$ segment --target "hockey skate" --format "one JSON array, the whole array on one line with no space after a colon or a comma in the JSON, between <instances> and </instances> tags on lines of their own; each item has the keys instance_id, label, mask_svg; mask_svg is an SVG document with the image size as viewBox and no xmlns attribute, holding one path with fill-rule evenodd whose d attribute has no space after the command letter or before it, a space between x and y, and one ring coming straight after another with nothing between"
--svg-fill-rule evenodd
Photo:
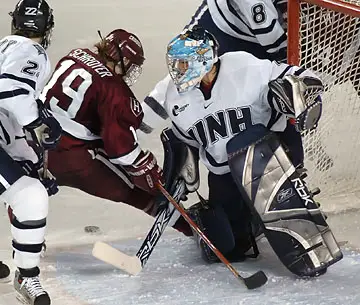
<instances>
[{"instance_id":1,"label":"hockey skate","mask_svg":"<svg viewBox=\"0 0 360 305\"><path fill-rule=\"evenodd\" d=\"M39 276L29 277L22 276L18 270L15 273L14 286L17 295L16 296L18 300L27 305L50 305L51 303L50 298L48 294L42 287L40 283Z\"/></svg>"},{"instance_id":2,"label":"hockey skate","mask_svg":"<svg viewBox=\"0 0 360 305\"><path fill-rule=\"evenodd\" d=\"M9 278L10 272L10 270L8 266L2 262L0 260L0 282L2 283L9 282L10 280L10 276Z\"/></svg>"},{"instance_id":3,"label":"hockey skate","mask_svg":"<svg viewBox=\"0 0 360 305\"><path fill-rule=\"evenodd\" d=\"M235 246L233 250L227 253L223 253L226 258L231 262L241 262L248 258L257 257L259 253L253 235L245 234L246 235L239 236L235 238ZM202 200L186 210L188 214L204 233L206 234L206 229L202 222L201 217L201 211L205 210L210 208L205 200ZM216 263L220 261L213 251L209 247L194 230L194 237L199 248L200 248L202 259L208 263ZM253 249L253 254L251 250L251 249Z\"/></svg>"},{"instance_id":4,"label":"hockey skate","mask_svg":"<svg viewBox=\"0 0 360 305\"><path fill-rule=\"evenodd\" d=\"M193 231L193 238L194 238L197 245L200 249L203 260L209 263L219 262L219 259L217 257L201 238L196 231L191 228ZM190 207L186 210L191 219L197 224L202 231L206 234L205 231L206 231L201 221L200 214L200 210L208 208L206 204L207 203L203 201L195 204Z\"/></svg>"}]
</instances>

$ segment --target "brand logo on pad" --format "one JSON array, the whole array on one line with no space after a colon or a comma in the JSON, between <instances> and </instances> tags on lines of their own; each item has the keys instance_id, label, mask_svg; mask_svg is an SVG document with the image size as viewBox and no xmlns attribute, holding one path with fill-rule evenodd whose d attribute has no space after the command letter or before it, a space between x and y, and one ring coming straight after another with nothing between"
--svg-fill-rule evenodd
<instances>
[{"instance_id":1,"label":"brand logo on pad","mask_svg":"<svg viewBox=\"0 0 360 305\"><path fill-rule=\"evenodd\" d=\"M290 188L281 190L280 191L277 196L277 201L279 204L284 202L290 198L294 195L293 189L291 188Z\"/></svg>"},{"instance_id":2,"label":"brand logo on pad","mask_svg":"<svg viewBox=\"0 0 360 305\"><path fill-rule=\"evenodd\" d=\"M295 178L290 181L293 182L295 188L297 192L301 198L304 202L305 207L308 207L309 203L311 208L314 204L314 201L313 201L309 191L308 190L304 182L299 178Z\"/></svg>"}]
</instances>

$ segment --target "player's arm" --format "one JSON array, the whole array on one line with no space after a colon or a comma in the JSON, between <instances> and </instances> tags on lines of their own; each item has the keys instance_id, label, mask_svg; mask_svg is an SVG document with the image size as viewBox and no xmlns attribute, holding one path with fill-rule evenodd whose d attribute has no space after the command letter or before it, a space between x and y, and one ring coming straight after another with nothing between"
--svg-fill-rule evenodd
<instances>
[{"instance_id":1,"label":"player's arm","mask_svg":"<svg viewBox=\"0 0 360 305\"><path fill-rule=\"evenodd\" d=\"M278 12L274 5L272 0L229 0L229 6L233 6L233 11L238 17L237 21L243 23L256 38L260 45L262 45L273 60L286 61L287 35L280 22Z\"/></svg>"},{"instance_id":2,"label":"player's arm","mask_svg":"<svg viewBox=\"0 0 360 305\"><path fill-rule=\"evenodd\" d=\"M7 56L2 66L2 72L0 76L0 89L1 87L0 107L10 112L19 124L29 131L30 131L37 143L42 145L46 149L54 147L61 136L61 128L57 121L52 116L37 98L42 86L50 73L47 56L42 48L38 44L26 46L22 49L15 50L12 54Z\"/></svg>"},{"instance_id":3,"label":"player's arm","mask_svg":"<svg viewBox=\"0 0 360 305\"><path fill-rule=\"evenodd\" d=\"M105 151L108 155L111 162L118 165L122 166L130 176L133 183L138 187L152 194L157 194L156 184L163 181L163 175L162 170L158 165L155 156L149 151L143 151L140 146L137 139L136 132L142 122L143 112L140 104L135 98L123 96L123 92L118 92L113 95L115 99L107 101L99 112L102 119L102 130L101 134L104 144Z\"/></svg>"},{"instance_id":4,"label":"player's arm","mask_svg":"<svg viewBox=\"0 0 360 305\"><path fill-rule=\"evenodd\" d=\"M168 86L171 80L170 76L168 74L164 79L157 83L154 89L150 93L144 100L141 104L144 113L144 117L141 123L140 128L141 131L147 134L151 133L154 129L159 127L163 125L166 120L168 119L168 115L164 107L166 97L165 97Z\"/></svg>"},{"instance_id":5,"label":"player's arm","mask_svg":"<svg viewBox=\"0 0 360 305\"><path fill-rule=\"evenodd\" d=\"M314 73L309 70L295 66L284 64L280 64L276 62L271 63L267 62L270 66L270 80L268 84L270 92L269 91L268 100L272 107L277 111L284 114L289 117L296 119L296 128L300 131L309 130L316 127L321 115L322 106L321 95L324 89L322 82Z\"/></svg>"}]
</instances>

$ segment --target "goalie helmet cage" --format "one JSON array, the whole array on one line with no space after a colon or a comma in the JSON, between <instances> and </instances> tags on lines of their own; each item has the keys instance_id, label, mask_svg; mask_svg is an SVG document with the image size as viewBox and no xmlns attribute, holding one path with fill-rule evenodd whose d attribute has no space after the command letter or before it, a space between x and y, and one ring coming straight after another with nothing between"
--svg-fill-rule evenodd
<instances>
[{"instance_id":1,"label":"goalie helmet cage","mask_svg":"<svg viewBox=\"0 0 360 305\"><path fill-rule=\"evenodd\" d=\"M359 49L360 43L360 0L341 1L337 0L288 0L288 63L298 65L312 70L324 80L325 92L323 96L323 113L317 129L303 134L303 141L305 153L305 165L309 172L307 180L311 188L318 186L322 191L318 199L327 199L321 201L323 208L328 211L349 208L358 208L360 199L360 53Z\"/></svg>"}]
</instances>

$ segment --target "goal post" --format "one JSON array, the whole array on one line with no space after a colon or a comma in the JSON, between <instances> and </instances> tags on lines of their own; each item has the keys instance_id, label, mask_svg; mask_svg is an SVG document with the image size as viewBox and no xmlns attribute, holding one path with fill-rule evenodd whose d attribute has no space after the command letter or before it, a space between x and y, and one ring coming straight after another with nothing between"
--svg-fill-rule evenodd
<instances>
[{"instance_id":1,"label":"goal post","mask_svg":"<svg viewBox=\"0 0 360 305\"><path fill-rule=\"evenodd\" d=\"M303 135L303 140L305 155L305 165L309 171L309 176L308 180L310 187L319 187L322 191L320 197L325 198L325 210L340 210L348 208L359 208L360 204L360 0L288 0L288 63L301 66L312 70L324 81L325 91L323 95L323 113L317 129Z\"/></svg>"}]
</instances>

